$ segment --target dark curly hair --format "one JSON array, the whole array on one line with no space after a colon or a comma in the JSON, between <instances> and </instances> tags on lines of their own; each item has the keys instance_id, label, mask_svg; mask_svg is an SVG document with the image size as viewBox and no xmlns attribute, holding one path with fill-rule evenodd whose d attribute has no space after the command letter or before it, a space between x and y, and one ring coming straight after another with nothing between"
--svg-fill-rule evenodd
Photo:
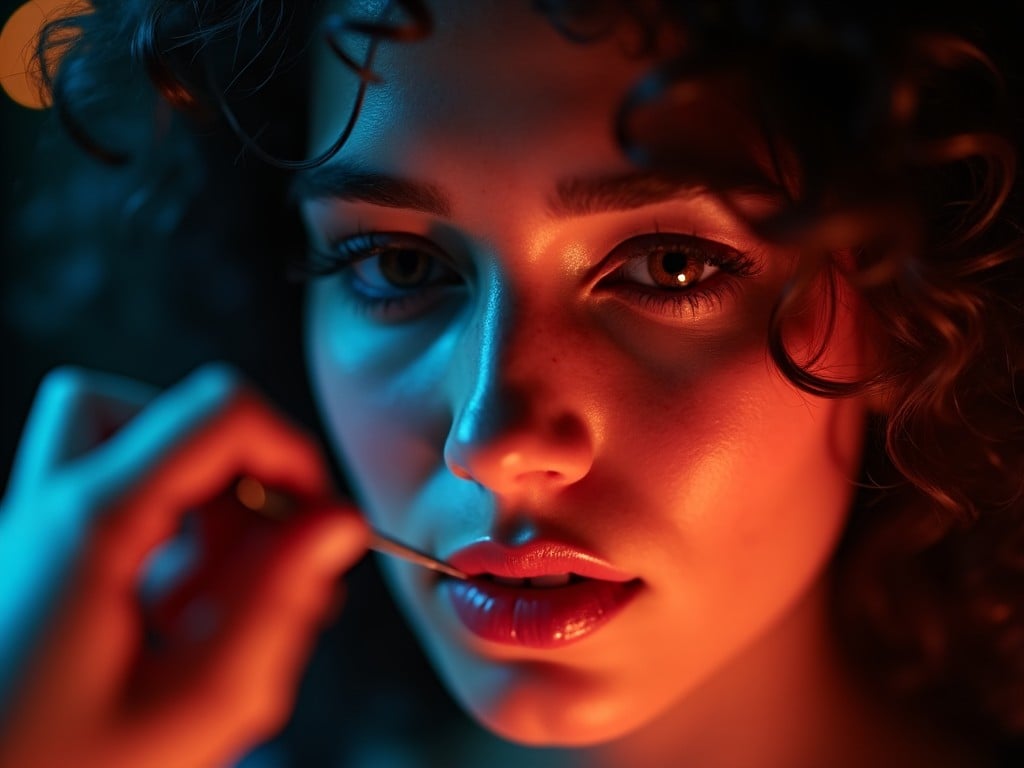
<instances>
[{"instance_id":1,"label":"dark curly hair","mask_svg":"<svg viewBox=\"0 0 1024 768\"><path fill-rule=\"evenodd\" d=\"M769 180L787 194L782 210L748 223L764 240L801 249L799 267L774 306L768 340L770 358L794 386L821 397L869 396L875 401L857 502L833 569L834 617L851 656L889 693L933 709L981 738L1022 738L1024 727L1024 241L1018 166L1024 91L1010 30L1021 28L998 1L975 0L946 9L933 3L866 0L853 4L700 0L632 3L535 0L534 4L566 38L580 44L629 29L628 54L651 59L649 74L624 95L613 125L623 153L639 167L703 184L730 203L733 192ZM357 117L363 93L376 79L371 62L376 47L430 34L431 16L420 1L392 2L391 22L357 20L323 12L319 4L264 0L93 0L93 12L53 22L40 40L40 58L60 65L41 69L62 120L83 147L111 162L129 162L129 153L112 149L83 128L108 91L97 86L132 68L145 72L155 112L178 111L203 126L219 114L240 138L246 151L285 168L309 167L326 160L342 145ZM305 51L318 34L350 68L360 85L349 125L324 156L301 159L306 78L288 77L306 66ZM829 341L839 278L855 286L869 312L865 327L873 352L871 368L860 381L830 380L817 365ZM833 314L818 347L803 360L792 358L783 333L810 297L823 291ZM739 134L755 136L769 162L758 170L732 161L729 144ZM689 115L711 109L729 129L688 136ZM362 61L348 50L360 41L367 46Z\"/></svg>"}]
</instances>

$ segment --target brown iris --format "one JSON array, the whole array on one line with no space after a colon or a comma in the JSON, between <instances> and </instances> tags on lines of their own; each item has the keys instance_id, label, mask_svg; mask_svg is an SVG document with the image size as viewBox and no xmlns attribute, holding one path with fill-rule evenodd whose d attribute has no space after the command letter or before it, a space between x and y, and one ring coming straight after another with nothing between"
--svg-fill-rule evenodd
<instances>
[{"instance_id":1,"label":"brown iris","mask_svg":"<svg viewBox=\"0 0 1024 768\"><path fill-rule=\"evenodd\" d=\"M412 249L393 249L379 256L378 264L381 275L396 288L409 289L419 287L429 275L431 270L431 256Z\"/></svg>"},{"instance_id":2,"label":"brown iris","mask_svg":"<svg viewBox=\"0 0 1024 768\"><path fill-rule=\"evenodd\" d=\"M657 285L661 287L676 288L687 287L699 281L705 269L705 262L682 250L668 249L657 249L648 256L647 263L649 274Z\"/></svg>"}]
</instances>

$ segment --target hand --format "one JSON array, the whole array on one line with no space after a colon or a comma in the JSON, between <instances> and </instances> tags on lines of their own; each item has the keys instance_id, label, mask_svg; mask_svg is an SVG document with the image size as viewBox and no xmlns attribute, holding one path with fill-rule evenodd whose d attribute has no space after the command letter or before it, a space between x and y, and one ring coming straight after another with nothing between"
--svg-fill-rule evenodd
<instances>
[{"instance_id":1,"label":"hand","mask_svg":"<svg viewBox=\"0 0 1024 768\"><path fill-rule=\"evenodd\" d=\"M205 367L163 394L120 378L66 369L47 377L32 411L0 514L0 626L0 656L2 667L22 669L0 721L0 767L91 766L106 768L223 766L281 727L289 715L297 684L319 627L337 602L338 577L365 552L369 530L355 512L333 501L326 465L314 441L285 421L224 366ZM149 555L173 538L189 511L195 511L203 531L218 530L216 549L163 603L172 610L145 610L139 601L139 580ZM277 524L225 510L224 491L242 473L292 493L301 508L291 520ZM157 648L147 642L148 615L161 613L164 634Z\"/></svg>"}]
</instances>

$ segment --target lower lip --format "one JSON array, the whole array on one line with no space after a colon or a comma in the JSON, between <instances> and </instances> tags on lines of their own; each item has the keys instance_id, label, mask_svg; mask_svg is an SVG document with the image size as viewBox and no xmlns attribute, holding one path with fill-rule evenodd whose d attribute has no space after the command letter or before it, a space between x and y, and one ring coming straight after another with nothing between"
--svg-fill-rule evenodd
<instances>
[{"instance_id":1,"label":"lower lip","mask_svg":"<svg viewBox=\"0 0 1024 768\"><path fill-rule=\"evenodd\" d=\"M577 641L595 632L621 611L636 594L640 586L640 581L620 582L588 579L562 587L546 588L517 587L499 584L488 579L477 578L464 581L446 579L441 582L460 620L467 629L482 639L503 644L537 648L557 648Z\"/></svg>"}]
</instances>

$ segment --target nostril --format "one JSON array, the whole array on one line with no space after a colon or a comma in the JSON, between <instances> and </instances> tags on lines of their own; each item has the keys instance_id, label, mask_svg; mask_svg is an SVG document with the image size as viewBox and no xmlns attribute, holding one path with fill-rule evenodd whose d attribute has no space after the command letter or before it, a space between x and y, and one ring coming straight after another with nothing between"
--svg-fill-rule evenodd
<instances>
[{"instance_id":1,"label":"nostril","mask_svg":"<svg viewBox=\"0 0 1024 768\"><path fill-rule=\"evenodd\" d=\"M563 481L565 476L562 472L555 470L533 470L516 475L516 480L521 483L555 482L559 483Z\"/></svg>"},{"instance_id":2,"label":"nostril","mask_svg":"<svg viewBox=\"0 0 1024 768\"><path fill-rule=\"evenodd\" d=\"M444 452L444 461L449 470L455 477L465 480L472 480L474 479L470 471L464 465L465 462L459 461L454 452L450 450L450 446L446 444Z\"/></svg>"},{"instance_id":3,"label":"nostril","mask_svg":"<svg viewBox=\"0 0 1024 768\"><path fill-rule=\"evenodd\" d=\"M472 477L468 471L457 465L452 464L450 468L453 474L457 477L464 480L471 480Z\"/></svg>"}]
</instances>

